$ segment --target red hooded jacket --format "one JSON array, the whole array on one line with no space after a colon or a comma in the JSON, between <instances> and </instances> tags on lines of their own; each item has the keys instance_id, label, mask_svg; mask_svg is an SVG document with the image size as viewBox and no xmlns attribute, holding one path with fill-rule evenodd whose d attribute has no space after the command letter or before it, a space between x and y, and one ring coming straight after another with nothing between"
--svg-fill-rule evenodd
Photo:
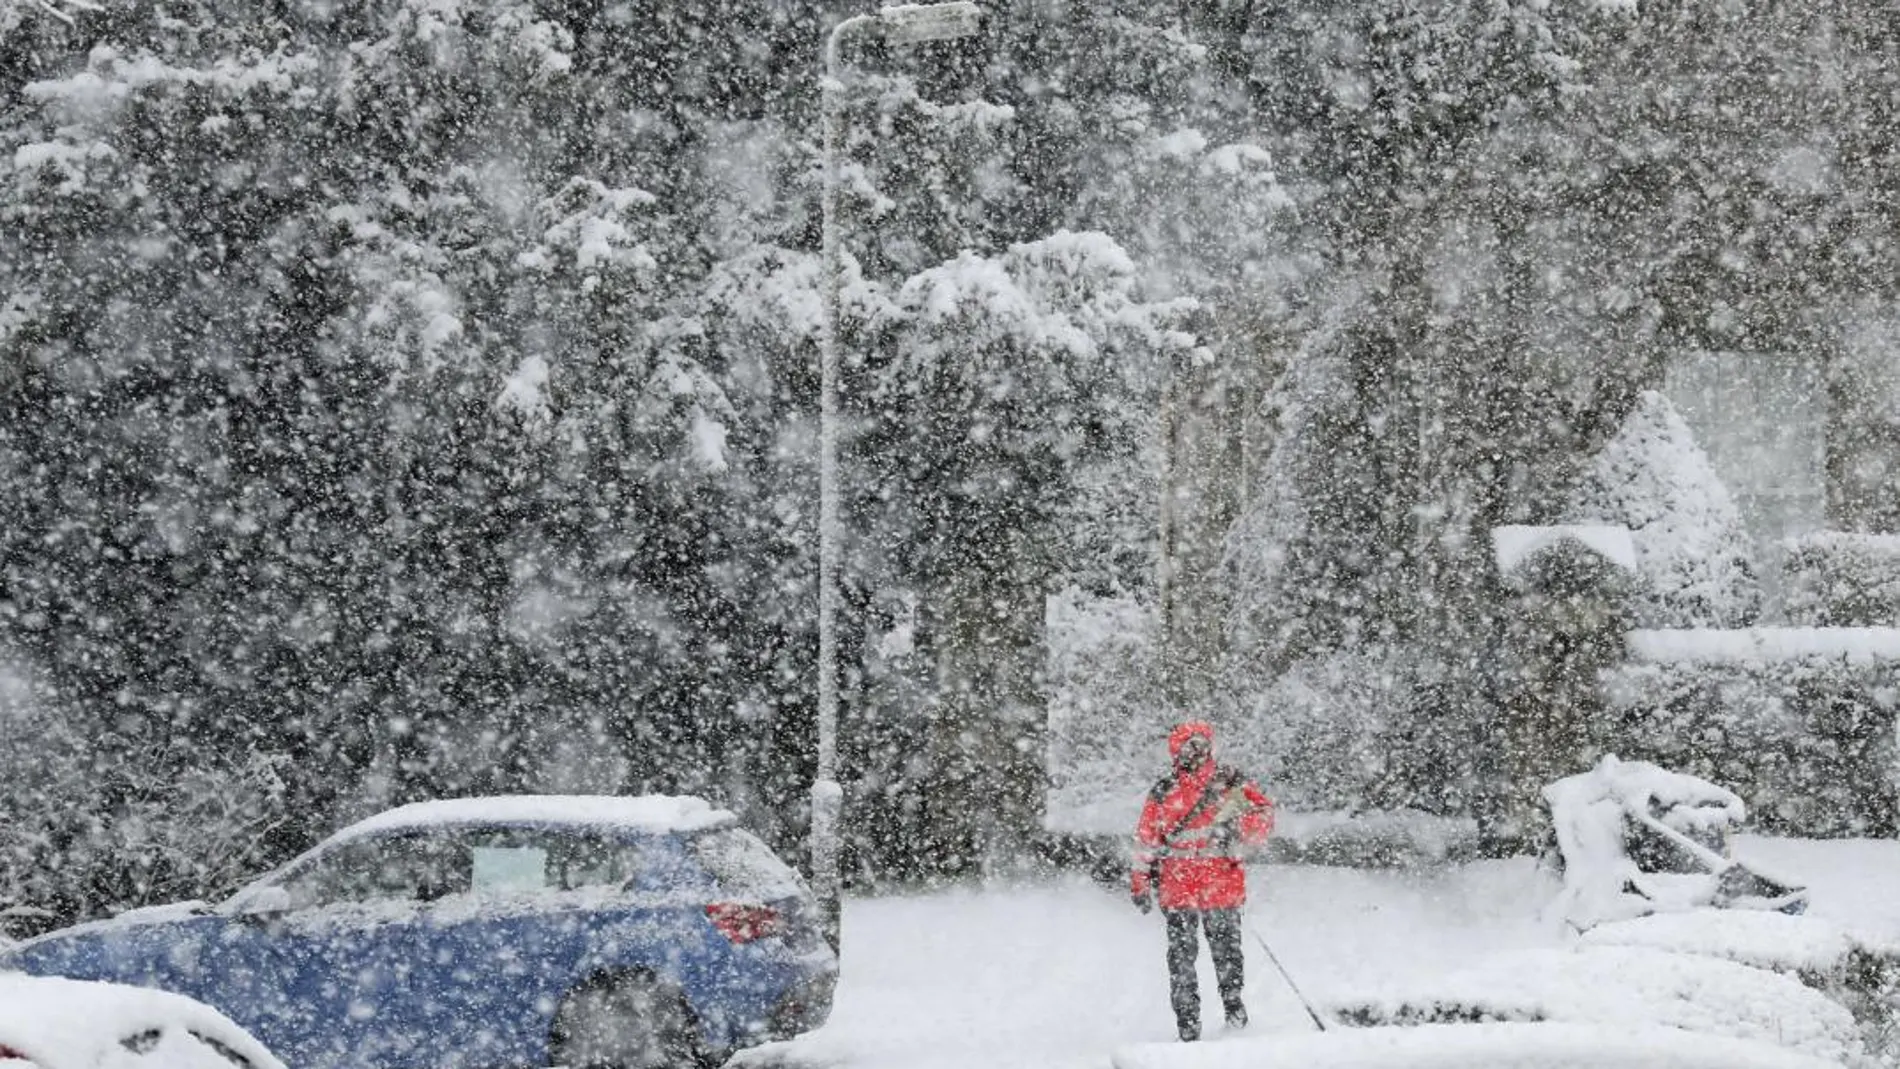
<instances>
[{"instance_id":1,"label":"red hooded jacket","mask_svg":"<svg viewBox=\"0 0 1900 1069\"><path fill-rule=\"evenodd\" d=\"M1163 910L1235 908L1245 903L1245 873L1239 854L1241 847L1257 847L1266 841L1274 824L1273 803L1256 784L1233 769L1216 763L1212 755L1213 729L1206 721L1188 721L1177 726L1168 737L1170 756L1176 758L1189 738L1199 735L1207 739L1207 758L1188 771L1175 767L1150 790L1136 828L1131 889L1136 896L1146 896L1156 873L1159 877L1158 898Z\"/></svg>"}]
</instances>

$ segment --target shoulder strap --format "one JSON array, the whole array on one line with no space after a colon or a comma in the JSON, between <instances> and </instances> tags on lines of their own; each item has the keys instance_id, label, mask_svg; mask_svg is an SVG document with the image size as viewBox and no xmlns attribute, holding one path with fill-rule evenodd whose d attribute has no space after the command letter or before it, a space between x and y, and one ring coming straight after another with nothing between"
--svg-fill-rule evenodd
<instances>
[{"instance_id":1,"label":"shoulder strap","mask_svg":"<svg viewBox=\"0 0 1900 1069\"><path fill-rule=\"evenodd\" d=\"M1225 766L1217 766L1215 772L1194 803L1161 837L1163 842L1167 842L1188 825L1205 813L1212 804L1237 782L1237 773ZM1161 789L1171 786L1171 781L1165 778L1157 783L1156 788Z\"/></svg>"}]
</instances>

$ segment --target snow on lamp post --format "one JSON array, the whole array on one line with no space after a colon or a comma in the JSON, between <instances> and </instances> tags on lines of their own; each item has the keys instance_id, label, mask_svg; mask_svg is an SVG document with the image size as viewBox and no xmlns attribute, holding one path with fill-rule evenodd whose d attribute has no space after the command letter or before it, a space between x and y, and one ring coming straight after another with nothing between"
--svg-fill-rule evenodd
<instances>
[{"instance_id":1,"label":"snow on lamp post","mask_svg":"<svg viewBox=\"0 0 1900 1069\"><path fill-rule=\"evenodd\" d=\"M879 33L888 44L901 45L956 39L976 33L981 23L977 4L961 0L947 3L887 6L875 13L853 16L836 24L826 40L821 97L823 153L822 222L823 326L820 337L821 351L819 565L819 642L816 770L811 790L810 853L814 891L824 913L827 936L836 948L840 915L839 836L843 791L837 780L836 747L838 702L836 617L840 555L837 474L837 394L841 284L841 256L837 222L838 158L842 123L839 74L840 44L845 37L858 31Z\"/></svg>"}]
</instances>

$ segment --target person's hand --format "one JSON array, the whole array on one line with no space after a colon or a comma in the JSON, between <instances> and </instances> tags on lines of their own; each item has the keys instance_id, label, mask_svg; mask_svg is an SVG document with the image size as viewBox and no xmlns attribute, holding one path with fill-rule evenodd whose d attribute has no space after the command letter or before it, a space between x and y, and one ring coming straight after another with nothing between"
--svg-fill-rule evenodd
<instances>
[{"instance_id":1,"label":"person's hand","mask_svg":"<svg viewBox=\"0 0 1900 1069\"><path fill-rule=\"evenodd\" d=\"M1132 893L1131 897L1132 903L1142 914L1149 914L1153 908L1153 903L1151 895L1147 893Z\"/></svg>"}]
</instances>

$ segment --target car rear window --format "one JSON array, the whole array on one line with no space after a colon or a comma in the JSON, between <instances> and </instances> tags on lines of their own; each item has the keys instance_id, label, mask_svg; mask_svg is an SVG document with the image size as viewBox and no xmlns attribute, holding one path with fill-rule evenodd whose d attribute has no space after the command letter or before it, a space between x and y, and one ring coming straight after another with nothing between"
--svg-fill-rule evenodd
<instances>
[{"instance_id":1,"label":"car rear window","mask_svg":"<svg viewBox=\"0 0 1900 1069\"><path fill-rule=\"evenodd\" d=\"M803 884L798 874L781 860L757 837L741 829L729 828L702 833L691 839L691 849L695 857L717 882L721 891L729 895L767 900L796 896L802 892Z\"/></svg>"}]
</instances>

